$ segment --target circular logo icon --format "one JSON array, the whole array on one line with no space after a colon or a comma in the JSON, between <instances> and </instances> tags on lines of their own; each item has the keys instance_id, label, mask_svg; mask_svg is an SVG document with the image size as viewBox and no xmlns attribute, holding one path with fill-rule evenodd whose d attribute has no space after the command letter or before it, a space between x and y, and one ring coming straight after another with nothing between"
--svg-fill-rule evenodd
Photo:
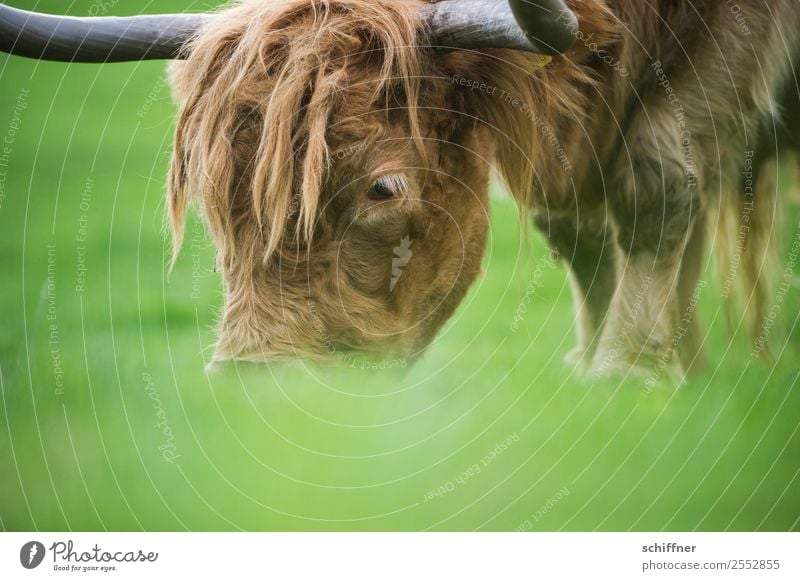
<instances>
[{"instance_id":1,"label":"circular logo icon","mask_svg":"<svg viewBox=\"0 0 800 581\"><path fill-rule=\"evenodd\" d=\"M20 561L23 567L27 569L33 569L40 565L44 558L46 550L43 544L37 541L32 541L24 544L20 551Z\"/></svg>"}]
</instances>

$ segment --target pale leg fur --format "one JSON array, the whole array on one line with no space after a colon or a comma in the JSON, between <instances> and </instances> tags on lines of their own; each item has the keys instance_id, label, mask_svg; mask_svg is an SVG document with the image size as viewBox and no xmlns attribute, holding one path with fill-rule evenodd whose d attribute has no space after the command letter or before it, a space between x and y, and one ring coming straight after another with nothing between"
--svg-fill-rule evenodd
<instances>
[{"instance_id":1,"label":"pale leg fur","mask_svg":"<svg viewBox=\"0 0 800 581\"><path fill-rule=\"evenodd\" d=\"M538 229L544 233L551 247L568 266L576 317L577 345L566 354L565 359L568 363L582 366L591 361L609 306L615 285L614 277L613 240L604 220L578 220L573 216L552 216L538 215L534 221Z\"/></svg>"}]
</instances>

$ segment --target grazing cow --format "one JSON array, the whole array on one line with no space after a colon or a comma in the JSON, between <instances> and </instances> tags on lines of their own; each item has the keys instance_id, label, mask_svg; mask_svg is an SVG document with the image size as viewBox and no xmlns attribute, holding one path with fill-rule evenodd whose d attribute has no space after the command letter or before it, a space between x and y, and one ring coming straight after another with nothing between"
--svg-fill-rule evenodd
<instances>
[{"instance_id":1,"label":"grazing cow","mask_svg":"<svg viewBox=\"0 0 800 581\"><path fill-rule=\"evenodd\" d=\"M774 187L757 188L742 175L762 174L771 148L765 137L776 118L775 96L791 72L791 55L797 54L800 13L794 0L685 0L550 0L537 2L488 0L243 0L215 14L151 17L35 24L51 34L25 34L28 19L4 34L1 49L40 58L93 61L180 57L170 72L180 110L168 187L169 208L177 255L188 205L196 201L218 249L226 293L214 359L268 359L299 354L323 358L337 350L389 351L412 357L424 351L479 273L487 230L487 192L490 173L496 172L569 269L578 317L578 345L570 356L601 375L658 367L676 380L699 359L693 308L707 230L730 231L726 253L744 277L754 327L767 292L760 272L766 256L775 200Z\"/></svg>"}]
</instances>

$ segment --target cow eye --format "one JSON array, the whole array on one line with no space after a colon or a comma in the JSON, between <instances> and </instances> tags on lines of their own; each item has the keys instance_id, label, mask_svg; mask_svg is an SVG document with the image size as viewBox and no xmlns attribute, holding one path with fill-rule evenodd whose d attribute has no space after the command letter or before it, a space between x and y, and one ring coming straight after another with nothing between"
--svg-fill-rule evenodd
<instances>
[{"instance_id":1,"label":"cow eye","mask_svg":"<svg viewBox=\"0 0 800 581\"><path fill-rule=\"evenodd\" d=\"M404 196L407 192L409 187L407 179L403 174L390 174L379 177L371 186L367 197L372 201L385 201Z\"/></svg>"},{"instance_id":2,"label":"cow eye","mask_svg":"<svg viewBox=\"0 0 800 581\"><path fill-rule=\"evenodd\" d=\"M385 201L393 198L395 194L391 186L383 180L379 180L374 183L370 189L368 196L370 200L379 201Z\"/></svg>"}]
</instances>

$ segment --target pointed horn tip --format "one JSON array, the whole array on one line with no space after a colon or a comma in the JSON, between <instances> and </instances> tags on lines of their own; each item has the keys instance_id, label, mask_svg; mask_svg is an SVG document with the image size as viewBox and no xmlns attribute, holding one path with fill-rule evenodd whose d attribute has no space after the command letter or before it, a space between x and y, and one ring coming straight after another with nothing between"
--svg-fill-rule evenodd
<instances>
[{"instance_id":1,"label":"pointed horn tip","mask_svg":"<svg viewBox=\"0 0 800 581\"><path fill-rule=\"evenodd\" d=\"M534 2L530 0L507 0L516 21L525 35L534 47L542 54L553 56L564 53L572 47L576 41L579 28L579 22L577 16L566 4L563 0L538 0Z\"/></svg>"}]
</instances>

